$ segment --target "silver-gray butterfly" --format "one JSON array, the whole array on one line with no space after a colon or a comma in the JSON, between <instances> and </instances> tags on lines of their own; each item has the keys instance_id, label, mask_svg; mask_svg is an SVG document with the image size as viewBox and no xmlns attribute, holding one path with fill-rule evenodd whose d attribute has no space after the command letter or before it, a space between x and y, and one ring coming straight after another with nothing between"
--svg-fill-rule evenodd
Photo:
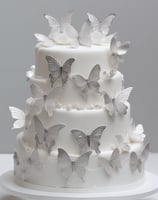
<instances>
[{"instance_id":1,"label":"silver-gray butterfly","mask_svg":"<svg viewBox=\"0 0 158 200\"><path fill-rule=\"evenodd\" d=\"M45 129L43 125L40 120L39 120L37 116L34 116L34 120L35 130L36 134L35 139L38 145L39 144L45 144L48 154L49 153L51 152L53 147L55 146L55 142L59 133L59 131L65 127L65 125L61 124L54 125L47 129Z\"/></svg>"},{"instance_id":2,"label":"silver-gray butterfly","mask_svg":"<svg viewBox=\"0 0 158 200\"><path fill-rule=\"evenodd\" d=\"M85 98L86 96L87 98L87 94L89 90L93 91L95 93L99 93L99 90L100 86L98 82L100 77L100 71L101 69L99 64L96 64L92 69L89 74L88 79L85 79L83 76L79 75L74 75L72 78L73 81L75 85L79 91L80 95Z\"/></svg>"},{"instance_id":3,"label":"silver-gray butterfly","mask_svg":"<svg viewBox=\"0 0 158 200\"><path fill-rule=\"evenodd\" d=\"M49 75L50 80L52 88L57 80L61 80L63 86L67 81L71 72L71 67L73 63L75 60L74 58L70 58L64 62L63 66L60 65L56 59L50 56L46 56L46 59L48 63Z\"/></svg>"},{"instance_id":4,"label":"silver-gray butterfly","mask_svg":"<svg viewBox=\"0 0 158 200\"><path fill-rule=\"evenodd\" d=\"M71 159L67 152L63 149L59 148L58 151L58 165L61 172L61 174L67 183L68 180L71 176L74 171L82 181L84 181L84 177L86 172L86 167L88 164L89 158L91 154L91 151L85 153L80 156L77 160L73 161Z\"/></svg>"},{"instance_id":5,"label":"silver-gray butterfly","mask_svg":"<svg viewBox=\"0 0 158 200\"><path fill-rule=\"evenodd\" d=\"M78 143L81 154L82 153L86 152L88 149L92 149L93 150L97 153L100 153L99 146L100 146L100 142L99 141L102 136L103 131L105 130L106 126L102 126L98 127L92 131L91 135L86 135L83 131L77 130L75 129L71 130L72 136L77 143Z\"/></svg>"},{"instance_id":6,"label":"silver-gray butterfly","mask_svg":"<svg viewBox=\"0 0 158 200\"><path fill-rule=\"evenodd\" d=\"M115 170L116 172L122 167L121 165L120 156L120 152L118 148L116 148L112 153L110 159L105 159L107 158L100 157L99 160L101 167L103 167L105 174L108 177L110 177Z\"/></svg>"},{"instance_id":7,"label":"silver-gray butterfly","mask_svg":"<svg viewBox=\"0 0 158 200\"><path fill-rule=\"evenodd\" d=\"M137 171L141 173L143 169L143 167L145 162L148 157L150 148L150 143L147 143L144 148L140 155L138 156L135 152L131 152L130 157L130 168L133 173Z\"/></svg>"}]
</instances>

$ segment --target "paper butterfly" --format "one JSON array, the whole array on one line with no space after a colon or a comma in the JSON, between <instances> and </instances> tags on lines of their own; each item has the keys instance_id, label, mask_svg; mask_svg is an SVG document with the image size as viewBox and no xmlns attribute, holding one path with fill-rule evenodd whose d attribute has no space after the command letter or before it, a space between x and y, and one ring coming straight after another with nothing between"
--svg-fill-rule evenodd
<instances>
[{"instance_id":1,"label":"paper butterfly","mask_svg":"<svg viewBox=\"0 0 158 200\"><path fill-rule=\"evenodd\" d=\"M132 142L143 142L145 137L147 136L144 134L144 129L142 124L138 124L136 127L134 124L132 124L133 128L132 133L129 134L129 141Z\"/></svg>"},{"instance_id":2,"label":"paper butterfly","mask_svg":"<svg viewBox=\"0 0 158 200\"><path fill-rule=\"evenodd\" d=\"M144 163L148 157L149 153L150 145L151 144L147 143L144 148L139 157L135 152L131 152L130 157L130 168L133 173L137 171L138 169L138 172L142 172L142 171L144 164Z\"/></svg>"},{"instance_id":3,"label":"paper butterfly","mask_svg":"<svg viewBox=\"0 0 158 200\"><path fill-rule=\"evenodd\" d=\"M111 159L105 159L107 158L100 157L99 160L101 167L103 167L105 173L107 177L110 177L115 170L116 172L122 167L121 165L120 156L120 152L118 148L116 148L112 153L111 157L109 158Z\"/></svg>"},{"instance_id":4,"label":"paper butterfly","mask_svg":"<svg viewBox=\"0 0 158 200\"><path fill-rule=\"evenodd\" d=\"M117 113L121 115L125 115L127 112L128 107L127 106L125 103L127 102L133 88L131 87L124 89L117 93L114 97L110 97L105 91L104 96L104 100L106 107L106 108L108 111L110 116L114 116L115 113Z\"/></svg>"},{"instance_id":5,"label":"paper butterfly","mask_svg":"<svg viewBox=\"0 0 158 200\"><path fill-rule=\"evenodd\" d=\"M73 129L75 130L71 130L72 135L75 140L78 144L80 149L81 154L82 153L86 152L89 148L93 150L97 153L100 153L99 146L100 146L100 142L99 141L102 136L103 131L105 130L106 126L101 126L97 128L92 131L91 135L87 135L83 132L79 130Z\"/></svg>"},{"instance_id":6,"label":"paper butterfly","mask_svg":"<svg viewBox=\"0 0 158 200\"><path fill-rule=\"evenodd\" d=\"M88 92L91 91L94 93L99 93L99 90L100 86L98 82L99 78L100 78L99 73L100 75L100 70L101 70L100 66L98 64L94 66L90 72L88 79L85 79L83 76L79 75L74 75L72 78L73 81L75 85L78 89L80 94L83 98L87 98Z\"/></svg>"},{"instance_id":7,"label":"paper butterfly","mask_svg":"<svg viewBox=\"0 0 158 200\"><path fill-rule=\"evenodd\" d=\"M59 148L58 151L58 165L61 172L61 174L67 183L68 180L71 176L74 171L82 181L84 181L84 177L86 172L86 168L88 164L89 158L91 154L91 152L90 151L83 154L75 161L72 161L70 157L64 149Z\"/></svg>"},{"instance_id":8,"label":"paper butterfly","mask_svg":"<svg viewBox=\"0 0 158 200\"><path fill-rule=\"evenodd\" d=\"M89 13L87 13L88 17L88 19L83 25L80 32L80 43L84 45L89 46L92 44L101 45L105 43L105 39L109 32L109 29L111 25L114 18L115 18L115 14L112 14L108 16L101 22L93 15Z\"/></svg>"},{"instance_id":9,"label":"paper butterfly","mask_svg":"<svg viewBox=\"0 0 158 200\"><path fill-rule=\"evenodd\" d=\"M48 63L49 75L50 80L51 84L52 88L53 87L55 82L60 79L61 79L62 83L63 86L67 81L71 72L71 67L73 63L75 60L74 58L70 58L67 60L65 62L62 67L59 63L58 63L56 59L50 56L46 56L46 59Z\"/></svg>"},{"instance_id":10,"label":"paper butterfly","mask_svg":"<svg viewBox=\"0 0 158 200\"><path fill-rule=\"evenodd\" d=\"M117 141L117 145L116 146L120 151L121 152L129 152L130 148L130 146L128 144L121 135L115 135L115 137Z\"/></svg>"},{"instance_id":11,"label":"paper butterfly","mask_svg":"<svg viewBox=\"0 0 158 200\"><path fill-rule=\"evenodd\" d=\"M122 43L119 41L117 41L117 37L116 34L112 37L111 41L110 48L111 55L110 53L110 66L113 70L117 70L118 67L121 62L123 62L123 54L124 56L127 52L129 48L130 44L130 42L128 41Z\"/></svg>"},{"instance_id":12,"label":"paper butterfly","mask_svg":"<svg viewBox=\"0 0 158 200\"><path fill-rule=\"evenodd\" d=\"M39 43L40 41L42 45L42 46L46 47L50 47L55 45L55 42L54 44L53 40L50 39L46 36L42 34L36 33L34 35Z\"/></svg>"},{"instance_id":13,"label":"paper butterfly","mask_svg":"<svg viewBox=\"0 0 158 200\"><path fill-rule=\"evenodd\" d=\"M47 129L45 129L43 125L36 115L34 118L34 122L36 135L35 139L36 139L37 144L45 144L46 148L48 153L51 153L52 149L55 145L55 142L61 129L62 129L66 126L62 124L60 124L54 125Z\"/></svg>"},{"instance_id":14,"label":"paper butterfly","mask_svg":"<svg viewBox=\"0 0 158 200\"><path fill-rule=\"evenodd\" d=\"M31 84L30 87L33 99L35 100L37 105L38 105L39 110L39 114L41 112L43 108L44 108L46 112L47 112L50 117L54 116L53 115L54 96L55 98L55 95L57 99L58 95L59 97L62 90L63 89L58 87L56 88L55 88L47 94L47 92L45 92L41 89L39 85L35 84Z\"/></svg>"},{"instance_id":15,"label":"paper butterfly","mask_svg":"<svg viewBox=\"0 0 158 200\"><path fill-rule=\"evenodd\" d=\"M57 44L63 44L67 45L78 46L78 33L75 28L71 25L71 21L73 13L74 12L68 12L61 20L59 23L54 17L46 15L44 15L45 17L48 21L50 28L51 26L51 31L48 37L52 40Z\"/></svg>"}]
</instances>

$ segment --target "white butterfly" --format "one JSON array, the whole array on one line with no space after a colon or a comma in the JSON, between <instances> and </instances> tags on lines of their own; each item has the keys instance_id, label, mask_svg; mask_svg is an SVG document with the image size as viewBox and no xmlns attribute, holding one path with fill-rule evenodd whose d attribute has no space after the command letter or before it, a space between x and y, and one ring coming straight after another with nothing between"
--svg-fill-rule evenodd
<instances>
[{"instance_id":1,"label":"white butterfly","mask_svg":"<svg viewBox=\"0 0 158 200\"><path fill-rule=\"evenodd\" d=\"M133 127L132 133L129 134L129 141L132 142L143 142L146 136L144 133L144 129L142 124L138 124L136 127L134 124L132 125Z\"/></svg>"},{"instance_id":2,"label":"white butterfly","mask_svg":"<svg viewBox=\"0 0 158 200\"><path fill-rule=\"evenodd\" d=\"M39 144L45 144L46 148L48 153L51 153L52 149L55 145L55 142L59 133L59 131L65 127L66 126L62 124L58 124L50 127L51 128L45 129L44 127L40 120L39 120L37 116L34 116L34 123L36 135L35 140L36 138L36 143Z\"/></svg>"},{"instance_id":3,"label":"white butterfly","mask_svg":"<svg viewBox=\"0 0 158 200\"><path fill-rule=\"evenodd\" d=\"M55 42L54 44L53 40L50 39L46 36L42 34L36 33L34 35L39 43L40 41L42 45L42 46L46 47L50 47L55 45Z\"/></svg>"},{"instance_id":4,"label":"white butterfly","mask_svg":"<svg viewBox=\"0 0 158 200\"><path fill-rule=\"evenodd\" d=\"M45 17L48 21L50 28L51 26L51 31L48 37L52 40L57 44L63 44L67 45L78 46L78 33L75 28L71 25L71 21L73 13L74 12L68 12L61 20L59 23L54 17L46 15L44 15Z\"/></svg>"},{"instance_id":5,"label":"white butterfly","mask_svg":"<svg viewBox=\"0 0 158 200\"><path fill-rule=\"evenodd\" d=\"M11 113L12 118L16 120L15 121L13 125L13 129L17 129L22 128L25 126L25 120L26 120L25 116L26 116L24 112L25 111L20 110L20 109L15 107L9 106L9 109Z\"/></svg>"},{"instance_id":6,"label":"white butterfly","mask_svg":"<svg viewBox=\"0 0 158 200\"><path fill-rule=\"evenodd\" d=\"M125 139L120 135L115 135L116 140L117 142L116 146L120 151L121 152L129 152L130 148L130 147Z\"/></svg>"},{"instance_id":7,"label":"white butterfly","mask_svg":"<svg viewBox=\"0 0 158 200\"><path fill-rule=\"evenodd\" d=\"M41 168L41 164L42 164L39 157L38 147L37 145L33 148L32 149L28 149L26 148L23 140L22 139L21 134L19 134L18 138L17 136L18 146L18 153L20 165L19 165L23 176L27 175L28 173L25 174L25 171L26 173L30 166L37 168L35 169L37 169Z\"/></svg>"},{"instance_id":8,"label":"white butterfly","mask_svg":"<svg viewBox=\"0 0 158 200\"><path fill-rule=\"evenodd\" d=\"M112 22L115 17L115 14L112 14L108 16L101 22L93 15L89 13L87 13L88 17L88 19L83 25L80 32L80 43L84 45L89 46L92 44L100 45L104 44L106 36L108 35L110 26L111 26Z\"/></svg>"},{"instance_id":9,"label":"white butterfly","mask_svg":"<svg viewBox=\"0 0 158 200\"><path fill-rule=\"evenodd\" d=\"M129 48L130 44L130 42L128 41L121 43L121 42L117 40L117 37L115 33L111 40L110 49L111 54L110 55L110 66L113 70L117 70L118 67L121 62L123 62L123 54L124 56L127 52Z\"/></svg>"},{"instance_id":10,"label":"white butterfly","mask_svg":"<svg viewBox=\"0 0 158 200\"><path fill-rule=\"evenodd\" d=\"M115 170L116 172L122 167L121 165L120 156L120 152L118 148L116 148L112 153L110 159L105 159L107 158L100 157L99 160L101 167L103 167L105 173L107 177L110 177Z\"/></svg>"},{"instance_id":11,"label":"white butterfly","mask_svg":"<svg viewBox=\"0 0 158 200\"><path fill-rule=\"evenodd\" d=\"M62 66L58 63L56 59L50 56L46 56L46 59L48 63L49 75L50 80L52 88L57 80L61 80L63 86L67 81L71 72L71 67L73 63L75 60L74 58L70 58L64 62L63 66Z\"/></svg>"},{"instance_id":12,"label":"white butterfly","mask_svg":"<svg viewBox=\"0 0 158 200\"><path fill-rule=\"evenodd\" d=\"M131 152L130 157L130 168L132 172L133 173L137 171L138 169L138 172L142 172L143 167L145 162L148 157L149 153L150 145L151 144L147 143L144 148L140 155L138 156L135 152Z\"/></svg>"},{"instance_id":13,"label":"white butterfly","mask_svg":"<svg viewBox=\"0 0 158 200\"><path fill-rule=\"evenodd\" d=\"M82 153L86 152L89 148L93 150L97 153L100 153L99 146L100 146L100 142L99 141L102 136L103 131L105 130L106 126L101 126L93 130L91 134L89 135L87 135L83 132L79 130L74 129L72 130L71 131L73 137L78 144L80 149L81 154Z\"/></svg>"},{"instance_id":14,"label":"white butterfly","mask_svg":"<svg viewBox=\"0 0 158 200\"><path fill-rule=\"evenodd\" d=\"M79 75L74 75L72 78L73 81L75 85L79 90L80 95L84 98L87 98L88 94L88 92L97 93L99 93L99 90L100 86L98 82L100 77L100 71L101 69L99 65L98 64L94 66L90 72L88 79L85 79L83 76Z\"/></svg>"},{"instance_id":15,"label":"white butterfly","mask_svg":"<svg viewBox=\"0 0 158 200\"><path fill-rule=\"evenodd\" d=\"M86 172L86 168L88 164L89 158L91 154L91 152L90 151L83 154L76 160L74 161L72 161L70 157L64 149L59 148L58 151L58 165L61 172L61 174L67 183L68 180L71 176L74 171L82 181L84 181L84 177Z\"/></svg>"},{"instance_id":16,"label":"white butterfly","mask_svg":"<svg viewBox=\"0 0 158 200\"><path fill-rule=\"evenodd\" d=\"M114 97L110 97L105 91L104 96L104 100L106 107L106 108L108 111L110 116L114 116L115 113L117 113L121 115L125 115L127 112L128 107L127 106L125 103L127 102L133 88L131 87L124 89L117 93Z\"/></svg>"}]
</instances>

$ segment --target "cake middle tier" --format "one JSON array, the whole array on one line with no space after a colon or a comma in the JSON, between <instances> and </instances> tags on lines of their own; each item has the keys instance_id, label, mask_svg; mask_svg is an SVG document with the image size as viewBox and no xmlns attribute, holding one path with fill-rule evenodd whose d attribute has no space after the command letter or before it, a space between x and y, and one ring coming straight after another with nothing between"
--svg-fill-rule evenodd
<instances>
[{"instance_id":1,"label":"cake middle tier","mask_svg":"<svg viewBox=\"0 0 158 200\"><path fill-rule=\"evenodd\" d=\"M47 130L51 127L59 124L65 126L59 132L55 140L55 146L53 146L52 151L56 151L58 148L62 148L74 155L79 155L81 150L79 143L75 141L71 130L78 130L83 132L86 136L90 136L95 129L99 127L107 126L103 130L101 137L99 140L100 145L98 147L101 152L107 150L112 149L118 145L116 138L116 135L121 135L124 140L129 132L130 133L132 129L131 125L130 114L130 105L128 105L127 115L122 116L118 116L114 118L110 117L107 112L104 108L92 109L84 109L80 110L72 109L69 110L65 109L55 109L52 117L48 117L47 113L44 112L38 117L42 124L45 130ZM25 135L29 142L27 143L34 145L34 139L37 132L38 132L35 127L33 122L31 128L27 129ZM81 140L83 139L83 144L85 138L80 138ZM41 148L45 148L45 146L41 146Z\"/></svg>"}]
</instances>

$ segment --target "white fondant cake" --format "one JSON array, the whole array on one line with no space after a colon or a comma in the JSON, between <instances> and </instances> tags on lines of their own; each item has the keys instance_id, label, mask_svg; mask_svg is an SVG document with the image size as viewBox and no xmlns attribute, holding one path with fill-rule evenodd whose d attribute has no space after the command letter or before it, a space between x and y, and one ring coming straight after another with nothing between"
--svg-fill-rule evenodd
<instances>
[{"instance_id":1,"label":"white fondant cake","mask_svg":"<svg viewBox=\"0 0 158 200\"><path fill-rule=\"evenodd\" d=\"M27 99L25 112L15 107L10 107L11 115L16 120L12 128L24 128L17 136L17 142L14 155L14 170L16 178L18 178L29 183L42 186L57 187L94 188L130 184L140 179L144 176L144 165L149 152L149 144L144 144L145 135L142 124L135 126L130 114L130 105L128 100L133 87L124 88L124 84L123 75L118 71L118 67L123 59L123 55L127 53L129 46L129 42L119 42L115 34L108 36L109 29L115 15L109 15L102 23L93 15L88 12L88 18L83 25L79 34L71 24L72 13L67 13L60 23L53 17L46 15L45 16L49 23L51 31L48 37L41 34L34 34L38 41L35 51L35 65L26 74L31 90L31 97Z\"/></svg>"}]
</instances>

